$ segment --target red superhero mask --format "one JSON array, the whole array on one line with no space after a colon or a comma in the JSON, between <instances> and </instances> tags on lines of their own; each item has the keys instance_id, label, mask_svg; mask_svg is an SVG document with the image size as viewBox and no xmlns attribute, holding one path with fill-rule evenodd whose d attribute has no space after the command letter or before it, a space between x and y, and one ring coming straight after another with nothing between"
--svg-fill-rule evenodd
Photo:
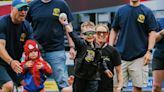
<instances>
[{"instance_id":1,"label":"red superhero mask","mask_svg":"<svg viewBox=\"0 0 164 92\"><path fill-rule=\"evenodd\" d=\"M37 43L35 42L37 41L31 40L27 40L24 46L25 58L25 60L29 60L29 53L32 51L38 51L38 57L35 59L39 59L40 57L40 51Z\"/></svg>"}]
</instances>

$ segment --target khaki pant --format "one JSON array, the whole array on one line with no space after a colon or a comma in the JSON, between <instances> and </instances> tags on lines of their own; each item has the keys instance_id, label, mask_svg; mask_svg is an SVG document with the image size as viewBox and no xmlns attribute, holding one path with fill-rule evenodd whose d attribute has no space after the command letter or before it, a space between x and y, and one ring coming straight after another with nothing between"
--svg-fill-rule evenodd
<instances>
[{"instance_id":1,"label":"khaki pant","mask_svg":"<svg viewBox=\"0 0 164 92\"><path fill-rule=\"evenodd\" d=\"M122 64L123 76L124 82L123 86L126 87L127 87L128 83L128 79L129 81L131 78L133 86L138 87L143 87L147 86L148 80L148 65L144 65L144 58L142 57L137 59L136 59L132 61L126 61L122 60ZM115 71L114 80L114 86L117 86L117 75Z\"/></svg>"}]
</instances>

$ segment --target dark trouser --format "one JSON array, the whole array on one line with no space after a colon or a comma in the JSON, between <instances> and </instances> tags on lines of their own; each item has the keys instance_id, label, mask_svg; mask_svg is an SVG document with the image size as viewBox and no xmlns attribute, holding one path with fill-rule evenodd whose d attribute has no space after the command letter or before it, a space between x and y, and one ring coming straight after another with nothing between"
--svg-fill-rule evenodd
<instances>
[{"instance_id":1,"label":"dark trouser","mask_svg":"<svg viewBox=\"0 0 164 92\"><path fill-rule=\"evenodd\" d=\"M75 77L73 85L73 92L97 92L98 86L98 81L96 80L88 80Z\"/></svg>"},{"instance_id":2,"label":"dark trouser","mask_svg":"<svg viewBox=\"0 0 164 92\"><path fill-rule=\"evenodd\" d=\"M10 81L13 81L16 86L20 86L20 82L22 79L22 78L17 76L17 75L12 69L12 68L6 65L7 66L3 65L0 65L0 88L6 83Z\"/></svg>"},{"instance_id":3,"label":"dark trouser","mask_svg":"<svg viewBox=\"0 0 164 92\"><path fill-rule=\"evenodd\" d=\"M153 58L152 61L152 68L153 72L155 70L164 70L164 60L156 58Z\"/></svg>"},{"instance_id":4,"label":"dark trouser","mask_svg":"<svg viewBox=\"0 0 164 92\"><path fill-rule=\"evenodd\" d=\"M113 80L111 79L112 80L109 79L107 80L100 80L98 83L99 87L98 85L98 92L113 92Z\"/></svg>"}]
</instances>

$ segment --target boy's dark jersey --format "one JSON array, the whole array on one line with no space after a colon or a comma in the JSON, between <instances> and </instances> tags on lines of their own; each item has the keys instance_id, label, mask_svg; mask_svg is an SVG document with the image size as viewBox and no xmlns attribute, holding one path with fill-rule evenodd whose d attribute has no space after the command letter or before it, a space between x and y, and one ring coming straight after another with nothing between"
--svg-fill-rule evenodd
<instances>
[{"instance_id":1,"label":"boy's dark jersey","mask_svg":"<svg viewBox=\"0 0 164 92\"><path fill-rule=\"evenodd\" d=\"M106 45L103 49L102 47L101 54L101 60L100 58L101 61L99 62L106 62L108 70L109 69L114 75L114 71L113 71L115 66L117 66L121 64L121 59L120 55L117 50L113 47L109 45ZM102 72L106 70L104 67L105 66L101 67L100 68ZM102 73L102 74L104 78L102 79L106 78L104 79L108 78L107 79L109 78L105 75L107 74Z\"/></svg>"},{"instance_id":2,"label":"boy's dark jersey","mask_svg":"<svg viewBox=\"0 0 164 92\"><path fill-rule=\"evenodd\" d=\"M101 61L99 61L104 63L104 61L107 65L107 67L114 75L114 67L120 65L121 63L121 58L118 52L115 48L111 46L106 44L106 46L100 50L101 52ZM110 91L108 90L113 90L113 78L108 78L106 74L103 72L107 69L103 67L105 66L101 67L100 66L100 70L101 74L100 72L101 76L100 74L101 81L99 83L99 88L102 90L99 92L106 92L107 90Z\"/></svg>"},{"instance_id":3,"label":"boy's dark jersey","mask_svg":"<svg viewBox=\"0 0 164 92\"><path fill-rule=\"evenodd\" d=\"M98 60L99 56L96 55L98 55L94 44L93 44L94 46L92 47L88 42L83 39L82 39L79 37L78 36L75 32L70 32L69 34L74 42L75 44L75 46L77 50L77 54L75 60L75 75L76 77L88 80L100 80L100 76L98 75L100 75L98 69Z\"/></svg>"}]
</instances>

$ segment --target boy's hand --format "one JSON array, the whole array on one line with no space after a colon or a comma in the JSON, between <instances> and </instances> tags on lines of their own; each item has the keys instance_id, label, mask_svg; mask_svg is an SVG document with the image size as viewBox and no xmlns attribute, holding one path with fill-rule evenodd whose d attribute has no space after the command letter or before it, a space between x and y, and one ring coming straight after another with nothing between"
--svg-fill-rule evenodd
<instances>
[{"instance_id":1,"label":"boy's hand","mask_svg":"<svg viewBox=\"0 0 164 92\"><path fill-rule=\"evenodd\" d=\"M117 87L116 90L116 92L121 92L122 87Z\"/></svg>"},{"instance_id":2,"label":"boy's hand","mask_svg":"<svg viewBox=\"0 0 164 92\"><path fill-rule=\"evenodd\" d=\"M106 75L110 78L114 77L113 76L113 74L109 69L104 71Z\"/></svg>"},{"instance_id":3,"label":"boy's hand","mask_svg":"<svg viewBox=\"0 0 164 92\"><path fill-rule=\"evenodd\" d=\"M34 62L32 61L27 61L25 65L26 67L31 68L32 67Z\"/></svg>"},{"instance_id":4,"label":"boy's hand","mask_svg":"<svg viewBox=\"0 0 164 92\"><path fill-rule=\"evenodd\" d=\"M44 66L41 62L36 65L36 66L38 70L44 68L42 67Z\"/></svg>"},{"instance_id":5,"label":"boy's hand","mask_svg":"<svg viewBox=\"0 0 164 92\"><path fill-rule=\"evenodd\" d=\"M76 56L76 52L74 48L70 48L69 55L71 56L69 58L72 60L74 60Z\"/></svg>"},{"instance_id":6,"label":"boy's hand","mask_svg":"<svg viewBox=\"0 0 164 92\"><path fill-rule=\"evenodd\" d=\"M65 13L61 13L59 16L59 20L62 25L68 25L68 21L67 16Z\"/></svg>"}]
</instances>

